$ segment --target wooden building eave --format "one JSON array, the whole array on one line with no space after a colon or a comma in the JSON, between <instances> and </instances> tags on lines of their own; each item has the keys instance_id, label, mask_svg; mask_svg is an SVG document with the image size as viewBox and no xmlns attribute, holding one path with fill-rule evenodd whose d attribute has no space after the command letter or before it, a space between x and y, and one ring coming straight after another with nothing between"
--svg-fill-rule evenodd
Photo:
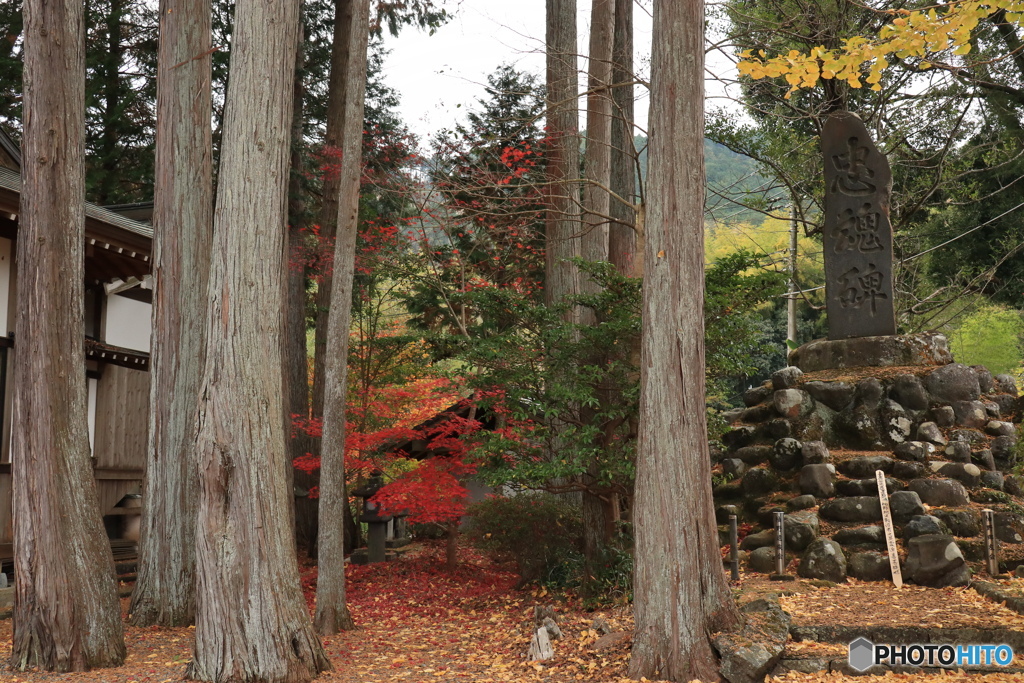
<instances>
[{"instance_id":1,"label":"wooden building eave","mask_svg":"<svg viewBox=\"0 0 1024 683\"><path fill-rule=\"evenodd\" d=\"M151 263L153 232L151 227L90 203L85 203L85 215L86 279L102 282L118 278L126 280L130 277L141 278L151 272ZM19 173L0 166L0 231L4 237L12 238L11 229L15 230L19 212L21 181Z\"/></svg>"}]
</instances>

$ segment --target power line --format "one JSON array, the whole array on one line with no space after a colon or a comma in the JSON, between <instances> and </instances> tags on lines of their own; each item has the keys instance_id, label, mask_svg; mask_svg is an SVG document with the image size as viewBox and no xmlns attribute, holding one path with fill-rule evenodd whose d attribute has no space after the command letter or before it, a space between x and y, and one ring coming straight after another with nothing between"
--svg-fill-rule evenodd
<instances>
[{"instance_id":1,"label":"power line","mask_svg":"<svg viewBox=\"0 0 1024 683\"><path fill-rule=\"evenodd\" d=\"M1024 206L1024 201L999 215L952 238L940 244L925 250L907 258L901 260L901 264L912 260L943 247L962 238L1019 209Z\"/></svg>"},{"instance_id":2,"label":"power line","mask_svg":"<svg viewBox=\"0 0 1024 683\"><path fill-rule=\"evenodd\" d=\"M903 259L898 263L902 264L911 261L948 245L990 224L1023 207L1024 207L1024 201L998 215L940 244ZM779 296L779 298L790 298L796 295L817 291L825 288L825 284L820 286L795 292L788 292Z\"/></svg>"}]
</instances>

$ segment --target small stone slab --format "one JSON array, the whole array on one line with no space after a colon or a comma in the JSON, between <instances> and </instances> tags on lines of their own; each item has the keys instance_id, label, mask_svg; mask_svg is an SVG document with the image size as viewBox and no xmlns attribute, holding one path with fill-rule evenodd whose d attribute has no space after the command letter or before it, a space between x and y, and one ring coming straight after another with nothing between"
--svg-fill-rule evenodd
<instances>
[{"instance_id":1,"label":"small stone slab","mask_svg":"<svg viewBox=\"0 0 1024 683\"><path fill-rule=\"evenodd\" d=\"M969 367L959 363L951 363L932 372L926 377L924 383L926 388L934 401L941 403L951 403L957 401L974 401L980 397L980 386L977 374Z\"/></svg>"},{"instance_id":2,"label":"small stone slab","mask_svg":"<svg viewBox=\"0 0 1024 683\"><path fill-rule=\"evenodd\" d=\"M799 478L799 487L801 494L814 496L819 499L830 498L835 494L834 481L834 468L828 464L813 464L802 467Z\"/></svg>"},{"instance_id":3,"label":"small stone slab","mask_svg":"<svg viewBox=\"0 0 1024 683\"><path fill-rule=\"evenodd\" d=\"M834 499L822 504L819 509L820 515L827 519L842 522L873 522L881 520L881 506L877 497L861 496Z\"/></svg>"},{"instance_id":4,"label":"small stone slab","mask_svg":"<svg viewBox=\"0 0 1024 683\"><path fill-rule=\"evenodd\" d=\"M882 470L883 472L890 473L893 467L893 459L887 456L861 456L849 459L838 465L838 469L848 476L857 479L873 477L876 470Z\"/></svg>"},{"instance_id":5,"label":"small stone slab","mask_svg":"<svg viewBox=\"0 0 1024 683\"><path fill-rule=\"evenodd\" d=\"M959 481L948 479L918 479L910 482L909 490L918 494L922 502L928 505L946 507L960 507L968 505L970 501L967 491Z\"/></svg>"},{"instance_id":6,"label":"small stone slab","mask_svg":"<svg viewBox=\"0 0 1024 683\"><path fill-rule=\"evenodd\" d=\"M847 565L848 575L854 578L865 581L890 581L892 577L892 570L888 558L880 552L872 551L854 553L848 560Z\"/></svg>"},{"instance_id":7,"label":"small stone slab","mask_svg":"<svg viewBox=\"0 0 1024 683\"><path fill-rule=\"evenodd\" d=\"M613 647L627 640L631 637L631 633L626 631L618 631L601 636L591 647L592 650L599 651Z\"/></svg>"},{"instance_id":8,"label":"small stone slab","mask_svg":"<svg viewBox=\"0 0 1024 683\"><path fill-rule=\"evenodd\" d=\"M965 586L970 583L970 574L964 556L951 536L939 534L928 534L912 538L907 543L907 557L904 574L916 584L932 587Z\"/></svg>"},{"instance_id":9,"label":"small stone slab","mask_svg":"<svg viewBox=\"0 0 1024 683\"><path fill-rule=\"evenodd\" d=\"M854 385L841 381L812 381L803 383L801 387L817 401L838 412L847 408L853 400L855 391Z\"/></svg>"},{"instance_id":10,"label":"small stone slab","mask_svg":"<svg viewBox=\"0 0 1024 683\"><path fill-rule=\"evenodd\" d=\"M720 666L721 674L731 683L761 683L765 677L775 666L783 652L790 625L790 618L777 604L762 600L757 600L741 608L745 615L744 624L738 632L722 632L711 642L721 659Z\"/></svg>"},{"instance_id":11,"label":"small stone slab","mask_svg":"<svg viewBox=\"0 0 1024 683\"><path fill-rule=\"evenodd\" d=\"M886 541L884 529L880 526L871 526L849 529L842 529L833 534L832 539L844 546L879 545L884 545Z\"/></svg>"},{"instance_id":12,"label":"small stone slab","mask_svg":"<svg viewBox=\"0 0 1024 683\"><path fill-rule=\"evenodd\" d=\"M810 544L802 558L797 572L802 578L819 579L837 583L845 582L847 574L847 562L840 545L833 540L818 538Z\"/></svg>"},{"instance_id":13,"label":"small stone slab","mask_svg":"<svg viewBox=\"0 0 1024 683\"><path fill-rule=\"evenodd\" d=\"M963 509L942 509L933 511L933 515L939 519L949 528L951 533L957 537L974 537L979 535L981 531L979 516L975 511L969 508Z\"/></svg>"}]
</instances>

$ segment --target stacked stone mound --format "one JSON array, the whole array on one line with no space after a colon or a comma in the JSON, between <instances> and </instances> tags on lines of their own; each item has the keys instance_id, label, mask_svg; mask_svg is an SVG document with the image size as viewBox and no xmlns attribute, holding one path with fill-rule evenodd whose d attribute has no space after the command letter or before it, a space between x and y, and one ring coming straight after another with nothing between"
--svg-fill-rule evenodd
<instances>
[{"instance_id":1,"label":"stacked stone mound","mask_svg":"<svg viewBox=\"0 0 1024 683\"><path fill-rule=\"evenodd\" d=\"M743 396L746 407L726 414L732 428L723 437L725 451L716 455L716 514L719 524L726 524L731 513L753 528L740 544L750 571L774 572L772 513L784 510L786 550L799 558L799 575L840 582L848 576L863 580L891 579L875 473L881 469L886 475L890 506L900 550L904 580L928 586L963 585L970 581L970 564L984 559L981 509L993 509L1004 565L1015 566L1024 555L1024 513L1021 480L1012 473L1017 463L1017 419L1020 409L1015 382L1010 375L993 376L985 367L950 363L942 366L876 367L803 373L796 367L787 367Z\"/></svg>"}]
</instances>

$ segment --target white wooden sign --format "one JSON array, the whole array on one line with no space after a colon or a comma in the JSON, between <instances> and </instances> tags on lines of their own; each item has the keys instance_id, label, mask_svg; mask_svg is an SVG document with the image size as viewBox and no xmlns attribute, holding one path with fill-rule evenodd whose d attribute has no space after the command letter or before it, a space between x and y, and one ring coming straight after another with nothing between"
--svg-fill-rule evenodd
<instances>
[{"instance_id":1,"label":"white wooden sign","mask_svg":"<svg viewBox=\"0 0 1024 683\"><path fill-rule=\"evenodd\" d=\"M898 552L894 530L888 498L887 486L884 472L876 469L876 478L884 528L893 582L897 588L901 588L903 584Z\"/></svg>"}]
</instances>

